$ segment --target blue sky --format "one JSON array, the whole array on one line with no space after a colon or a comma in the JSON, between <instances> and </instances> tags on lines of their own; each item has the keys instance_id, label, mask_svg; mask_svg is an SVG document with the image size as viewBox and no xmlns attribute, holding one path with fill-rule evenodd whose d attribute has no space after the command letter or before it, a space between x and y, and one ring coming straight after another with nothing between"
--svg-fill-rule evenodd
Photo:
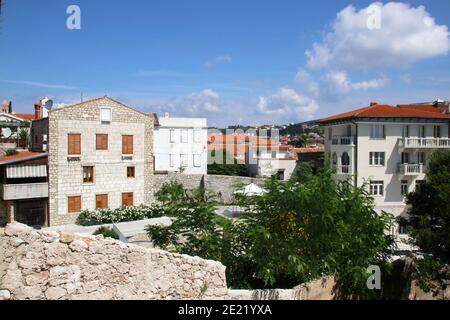
<instances>
[{"instance_id":1,"label":"blue sky","mask_svg":"<svg viewBox=\"0 0 450 320\"><path fill-rule=\"evenodd\" d=\"M267 1L217 1L170 1L39 0L5 0L0 23L0 99L11 99L16 112L32 112L33 102L48 95L56 102L70 103L79 101L81 92L85 98L109 95L143 111L168 112L175 116L206 116L210 125L281 123L309 120L368 105L371 100L393 104L433 100L437 98L450 99L450 56L450 41L448 29L450 22L450 4L448 0L414 1L394 3L378 2L380 25L373 29L367 27L366 20L374 17L366 11L374 1ZM74 4L81 8L81 30L67 30L67 7Z\"/></svg>"}]
</instances>

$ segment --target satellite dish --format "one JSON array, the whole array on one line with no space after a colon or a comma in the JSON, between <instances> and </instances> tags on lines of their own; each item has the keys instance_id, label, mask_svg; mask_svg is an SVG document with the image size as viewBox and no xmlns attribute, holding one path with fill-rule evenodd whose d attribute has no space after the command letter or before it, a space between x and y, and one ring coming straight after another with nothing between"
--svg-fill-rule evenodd
<instances>
[{"instance_id":1,"label":"satellite dish","mask_svg":"<svg viewBox=\"0 0 450 320\"><path fill-rule=\"evenodd\" d=\"M11 137L12 133L11 129L9 128L2 128L2 135L6 138L7 138Z\"/></svg>"},{"instance_id":2,"label":"satellite dish","mask_svg":"<svg viewBox=\"0 0 450 320\"><path fill-rule=\"evenodd\" d=\"M43 98L41 102L42 102L42 106L48 110L51 110L53 106L53 101L47 97Z\"/></svg>"}]
</instances>

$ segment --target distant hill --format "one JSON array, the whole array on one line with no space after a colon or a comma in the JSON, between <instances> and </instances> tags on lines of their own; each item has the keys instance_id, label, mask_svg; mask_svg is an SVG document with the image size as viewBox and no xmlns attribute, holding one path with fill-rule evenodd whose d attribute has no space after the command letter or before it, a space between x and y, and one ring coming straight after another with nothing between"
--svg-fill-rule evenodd
<instances>
[{"instance_id":1,"label":"distant hill","mask_svg":"<svg viewBox=\"0 0 450 320\"><path fill-rule=\"evenodd\" d=\"M309 128L313 127L317 125L317 120L312 120L314 121L309 121L295 124L287 126L286 126L285 130L284 128L280 130L280 135L297 135L305 132L304 128L305 126Z\"/></svg>"}]
</instances>

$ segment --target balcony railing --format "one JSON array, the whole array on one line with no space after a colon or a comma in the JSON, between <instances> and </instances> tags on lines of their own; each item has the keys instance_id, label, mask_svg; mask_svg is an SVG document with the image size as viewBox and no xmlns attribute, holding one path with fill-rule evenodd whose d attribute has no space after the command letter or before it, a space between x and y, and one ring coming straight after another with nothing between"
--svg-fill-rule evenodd
<instances>
[{"instance_id":1,"label":"balcony railing","mask_svg":"<svg viewBox=\"0 0 450 320\"><path fill-rule=\"evenodd\" d=\"M354 145L354 138L351 136L333 136L332 139L332 144L335 145Z\"/></svg>"},{"instance_id":2,"label":"balcony railing","mask_svg":"<svg viewBox=\"0 0 450 320\"><path fill-rule=\"evenodd\" d=\"M431 149L438 148L436 149L450 148L450 139L448 138L403 138L401 139L400 140L400 146L406 148L420 148Z\"/></svg>"},{"instance_id":3,"label":"balcony railing","mask_svg":"<svg viewBox=\"0 0 450 320\"><path fill-rule=\"evenodd\" d=\"M336 174L339 175L348 175L352 174L352 169L350 165L335 165L334 168L336 170Z\"/></svg>"},{"instance_id":4,"label":"balcony railing","mask_svg":"<svg viewBox=\"0 0 450 320\"><path fill-rule=\"evenodd\" d=\"M424 165L422 164L399 164L399 173L403 175L408 175L412 176L417 175L424 173Z\"/></svg>"},{"instance_id":5,"label":"balcony railing","mask_svg":"<svg viewBox=\"0 0 450 320\"><path fill-rule=\"evenodd\" d=\"M31 183L27 184L21 184L3 185L3 200L7 201L10 200L34 199L41 198L48 198L48 183Z\"/></svg>"}]
</instances>

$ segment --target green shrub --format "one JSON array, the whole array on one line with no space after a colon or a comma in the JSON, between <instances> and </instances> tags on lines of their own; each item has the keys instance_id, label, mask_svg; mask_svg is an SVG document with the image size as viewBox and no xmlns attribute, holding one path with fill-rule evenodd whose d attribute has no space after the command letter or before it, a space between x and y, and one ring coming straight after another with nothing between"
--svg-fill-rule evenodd
<instances>
[{"instance_id":1,"label":"green shrub","mask_svg":"<svg viewBox=\"0 0 450 320\"><path fill-rule=\"evenodd\" d=\"M106 238L110 238L118 240L119 238L118 234L112 229L114 228L102 226L95 231L93 235L102 235Z\"/></svg>"},{"instance_id":2,"label":"green shrub","mask_svg":"<svg viewBox=\"0 0 450 320\"><path fill-rule=\"evenodd\" d=\"M7 149L5 152L6 156L10 156L17 155L19 152L15 149Z\"/></svg>"},{"instance_id":3,"label":"green shrub","mask_svg":"<svg viewBox=\"0 0 450 320\"><path fill-rule=\"evenodd\" d=\"M81 212L77 219L77 224L83 226L92 226L111 223L116 223L134 221L142 220L146 219L162 217L163 215L163 210L159 204L154 204L150 205L143 205L131 207L125 207L114 209L85 210Z\"/></svg>"}]
</instances>

